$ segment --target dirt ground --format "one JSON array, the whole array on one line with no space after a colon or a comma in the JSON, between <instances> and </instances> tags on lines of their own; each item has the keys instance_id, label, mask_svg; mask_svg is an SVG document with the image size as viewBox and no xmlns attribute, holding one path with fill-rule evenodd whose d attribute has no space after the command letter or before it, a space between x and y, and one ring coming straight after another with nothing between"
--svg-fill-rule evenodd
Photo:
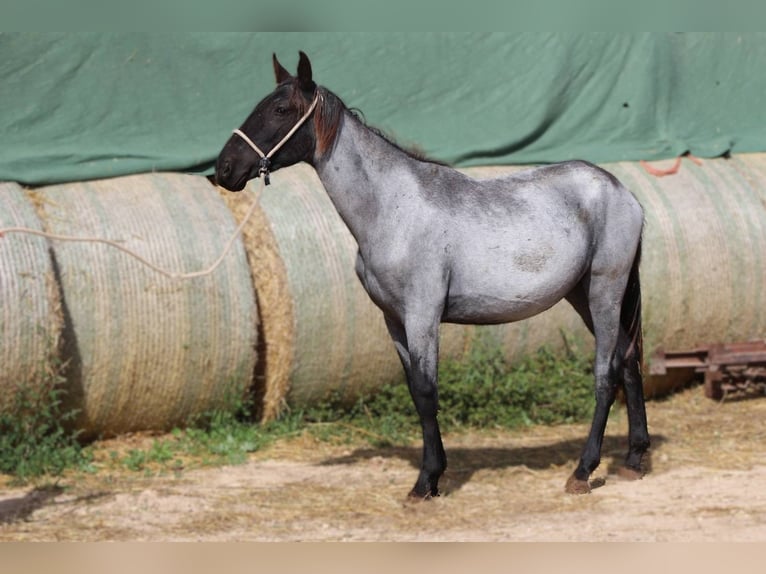
<instances>
[{"instance_id":1,"label":"dirt ground","mask_svg":"<svg viewBox=\"0 0 766 574\"><path fill-rule=\"evenodd\" d=\"M766 541L766 397L717 402L704 398L701 387L693 387L664 400L648 402L648 417L653 440L647 475L640 481L623 481L612 472L625 453L627 423L624 409L613 411L605 439L602 464L593 475L591 495L565 495L563 486L577 459L587 428L584 424L533 428L512 432L485 432L445 436L449 468L441 484L442 496L429 502L409 503L404 498L415 479L420 445L376 449L365 445L327 445L307 436L279 443L253 455L245 465L184 471L175 475L147 477L134 473L65 477L57 487L0 488L0 541L295 541L356 540L373 541Z\"/></svg>"}]
</instances>

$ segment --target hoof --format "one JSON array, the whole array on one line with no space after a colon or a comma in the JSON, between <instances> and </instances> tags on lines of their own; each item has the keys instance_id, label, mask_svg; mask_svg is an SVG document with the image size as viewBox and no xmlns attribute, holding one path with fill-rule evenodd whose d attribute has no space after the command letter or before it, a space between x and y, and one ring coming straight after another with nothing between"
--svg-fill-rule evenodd
<instances>
[{"instance_id":1,"label":"hoof","mask_svg":"<svg viewBox=\"0 0 766 574\"><path fill-rule=\"evenodd\" d=\"M635 469L630 467L622 466L617 469L617 476L624 480L628 480L633 481L642 479L645 473L639 469Z\"/></svg>"},{"instance_id":2,"label":"hoof","mask_svg":"<svg viewBox=\"0 0 766 574\"><path fill-rule=\"evenodd\" d=\"M424 495L419 493L414 489L407 495L407 502L412 503L418 503L431 500L432 498L441 496L438 490L434 491L428 492Z\"/></svg>"},{"instance_id":3,"label":"hoof","mask_svg":"<svg viewBox=\"0 0 766 574\"><path fill-rule=\"evenodd\" d=\"M565 488L565 491L570 494L589 494L591 490L590 486L587 480L581 480L576 478L574 474L568 478Z\"/></svg>"}]
</instances>

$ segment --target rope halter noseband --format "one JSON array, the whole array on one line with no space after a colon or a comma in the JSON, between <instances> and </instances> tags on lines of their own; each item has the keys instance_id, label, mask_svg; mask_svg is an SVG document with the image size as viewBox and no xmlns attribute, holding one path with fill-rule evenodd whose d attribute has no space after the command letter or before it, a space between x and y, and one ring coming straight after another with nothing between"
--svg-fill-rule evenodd
<instances>
[{"instance_id":1,"label":"rope halter noseband","mask_svg":"<svg viewBox=\"0 0 766 574\"><path fill-rule=\"evenodd\" d=\"M309 108L288 133L266 154L240 129L236 129L231 132L241 138L257 153L260 158L260 166L257 176L263 175L265 185L270 185L269 174L271 162L271 158L307 120L313 112L320 98L319 89L316 94Z\"/></svg>"}]
</instances>

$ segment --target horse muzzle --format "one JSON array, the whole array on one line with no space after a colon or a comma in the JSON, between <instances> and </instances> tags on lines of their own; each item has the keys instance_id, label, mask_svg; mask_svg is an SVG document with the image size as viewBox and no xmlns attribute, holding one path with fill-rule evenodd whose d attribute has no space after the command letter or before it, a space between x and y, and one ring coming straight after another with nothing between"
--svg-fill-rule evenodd
<instances>
[{"instance_id":1,"label":"horse muzzle","mask_svg":"<svg viewBox=\"0 0 766 574\"><path fill-rule=\"evenodd\" d=\"M227 190L232 192L241 191L246 185L250 175L249 170L244 172L238 169L232 164L231 160L220 158L216 163L214 178L216 185L222 187Z\"/></svg>"}]
</instances>

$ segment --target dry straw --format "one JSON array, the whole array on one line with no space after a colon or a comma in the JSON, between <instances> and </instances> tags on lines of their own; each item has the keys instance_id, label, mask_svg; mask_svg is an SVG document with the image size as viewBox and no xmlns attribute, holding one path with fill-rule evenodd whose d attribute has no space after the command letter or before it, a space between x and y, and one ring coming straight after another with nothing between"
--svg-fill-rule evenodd
<instances>
[{"instance_id":1,"label":"dry straw","mask_svg":"<svg viewBox=\"0 0 766 574\"><path fill-rule=\"evenodd\" d=\"M31 236L0 236L0 360L0 412L10 408L21 387L27 387L30 396L45 397L53 384L59 367L58 347L62 325L61 304L46 240ZM9 182L0 184L0 228L18 226L40 230L41 226L33 208L19 185Z\"/></svg>"},{"instance_id":2,"label":"dry straw","mask_svg":"<svg viewBox=\"0 0 766 574\"><path fill-rule=\"evenodd\" d=\"M76 425L87 433L107 435L143 429L164 429L186 422L190 417L228 405L244 396L253 379L257 338L257 316L252 283L240 241L233 248L213 274L182 281L166 277L114 248L96 242L51 242L64 300L65 320L65 358L70 361L67 377L72 405L81 411ZM147 174L113 179L45 187L30 192L47 232L63 235L102 238L120 243L160 268L181 272L205 268L222 253L236 226L224 204L204 178L174 174Z\"/></svg>"},{"instance_id":3,"label":"dry straw","mask_svg":"<svg viewBox=\"0 0 766 574\"><path fill-rule=\"evenodd\" d=\"M252 183L245 192L233 193L219 188L220 194L240 225L244 223L242 235L257 295L258 311L260 322L257 361L255 377L256 417L270 419L284 409L294 351L294 308L286 269L269 222L260 206L247 218L252 203L262 198L252 192Z\"/></svg>"}]
</instances>

